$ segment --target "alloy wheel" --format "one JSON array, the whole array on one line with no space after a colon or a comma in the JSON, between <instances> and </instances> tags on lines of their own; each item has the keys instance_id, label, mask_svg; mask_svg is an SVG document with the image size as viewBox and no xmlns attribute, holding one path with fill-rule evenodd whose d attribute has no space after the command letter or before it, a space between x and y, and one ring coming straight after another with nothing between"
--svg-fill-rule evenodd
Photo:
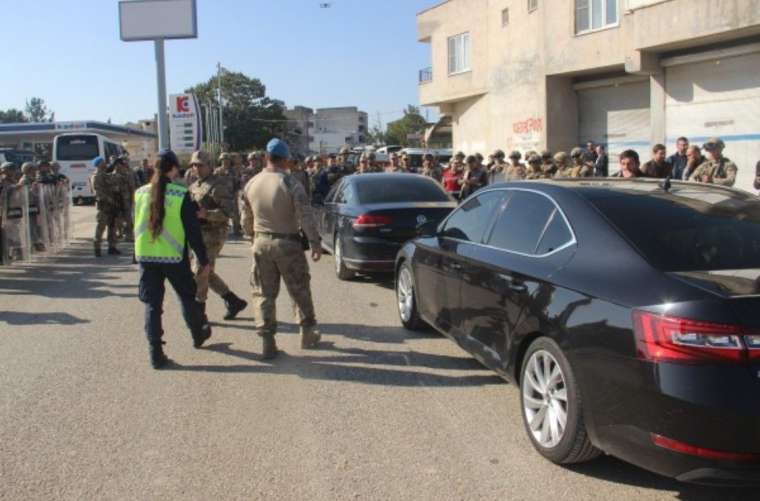
<instances>
[{"instance_id":1,"label":"alloy wheel","mask_svg":"<svg viewBox=\"0 0 760 501\"><path fill-rule=\"evenodd\" d=\"M399 312L401 317L404 322L408 322L411 320L413 309L413 303L414 293L411 273L405 265L401 270L399 275L397 289L397 295Z\"/></svg>"},{"instance_id":2,"label":"alloy wheel","mask_svg":"<svg viewBox=\"0 0 760 501\"><path fill-rule=\"evenodd\" d=\"M568 395L565 377L558 362L548 351L539 350L532 355L526 366L522 379L523 404L525 416L531 433L538 444L542 447L549 449L556 447L564 436L567 424L568 402Z\"/></svg>"}]
</instances>

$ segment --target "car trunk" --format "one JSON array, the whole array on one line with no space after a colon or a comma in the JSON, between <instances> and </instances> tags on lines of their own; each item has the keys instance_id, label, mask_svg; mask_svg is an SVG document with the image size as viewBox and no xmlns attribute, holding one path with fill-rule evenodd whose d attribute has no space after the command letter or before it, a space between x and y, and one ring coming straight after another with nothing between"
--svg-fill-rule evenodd
<instances>
[{"instance_id":1,"label":"car trunk","mask_svg":"<svg viewBox=\"0 0 760 501\"><path fill-rule=\"evenodd\" d=\"M390 241L402 243L415 238L418 226L429 221L442 221L456 206L455 202L428 202L426 203L412 203L376 204L364 206L362 214L367 216L378 217L384 224L373 227L354 228L356 235L379 238Z\"/></svg>"},{"instance_id":2,"label":"car trunk","mask_svg":"<svg viewBox=\"0 0 760 501\"><path fill-rule=\"evenodd\" d=\"M742 270L724 270L685 272L675 272L670 274L681 281L716 295L722 298L728 299L731 306L741 325L752 328L760 328L760 269L746 269Z\"/></svg>"}]
</instances>

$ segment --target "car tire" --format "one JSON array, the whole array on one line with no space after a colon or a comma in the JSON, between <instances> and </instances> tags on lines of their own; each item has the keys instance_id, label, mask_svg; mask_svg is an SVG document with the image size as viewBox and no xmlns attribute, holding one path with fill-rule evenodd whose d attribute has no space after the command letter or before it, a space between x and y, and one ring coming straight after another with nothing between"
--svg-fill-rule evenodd
<instances>
[{"instance_id":1,"label":"car tire","mask_svg":"<svg viewBox=\"0 0 760 501\"><path fill-rule=\"evenodd\" d=\"M550 338L542 337L534 341L529 347L523 360L520 376L521 409L526 431L535 449L547 459L557 464L568 464L579 463L591 460L600 455L601 451L594 446L589 439L583 417L583 402L582 395L570 363L557 343Z\"/></svg>"},{"instance_id":2,"label":"car tire","mask_svg":"<svg viewBox=\"0 0 760 501\"><path fill-rule=\"evenodd\" d=\"M335 262L335 272L339 280L347 281L352 279L355 277L355 273L351 270L347 268L343 259L343 246L342 241L336 233L334 240L333 255Z\"/></svg>"},{"instance_id":3,"label":"car tire","mask_svg":"<svg viewBox=\"0 0 760 501\"><path fill-rule=\"evenodd\" d=\"M396 279L395 287L399 316L403 326L407 329L413 331L421 330L424 324L420 317L416 302L416 290L412 270L408 263L404 262L399 268Z\"/></svg>"}]
</instances>

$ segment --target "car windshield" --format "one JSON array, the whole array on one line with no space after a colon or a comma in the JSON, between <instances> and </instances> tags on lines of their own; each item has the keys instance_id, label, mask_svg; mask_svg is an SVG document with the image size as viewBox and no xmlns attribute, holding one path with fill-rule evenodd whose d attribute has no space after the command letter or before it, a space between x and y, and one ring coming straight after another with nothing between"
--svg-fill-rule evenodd
<instances>
[{"instance_id":1,"label":"car windshield","mask_svg":"<svg viewBox=\"0 0 760 501\"><path fill-rule=\"evenodd\" d=\"M99 155L98 137L90 135L84 135L80 136L69 136L59 137L57 141L56 158L59 161L90 161Z\"/></svg>"},{"instance_id":2,"label":"car windshield","mask_svg":"<svg viewBox=\"0 0 760 501\"><path fill-rule=\"evenodd\" d=\"M609 196L594 197L590 200L601 212L644 256L651 264L661 270L674 272L691 271L735 270L760 267L760 200L737 193L691 189L675 189L670 193L660 191L649 194L639 193L614 193Z\"/></svg>"},{"instance_id":3,"label":"car windshield","mask_svg":"<svg viewBox=\"0 0 760 501\"><path fill-rule=\"evenodd\" d=\"M441 187L429 179L413 175L408 175L401 177L391 177L381 174L379 175L370 175L363 179L357 180L356 185L356 192L360 204L373 204L415 202L446 202L451 200Z\"/></svg>"}]
</instances>

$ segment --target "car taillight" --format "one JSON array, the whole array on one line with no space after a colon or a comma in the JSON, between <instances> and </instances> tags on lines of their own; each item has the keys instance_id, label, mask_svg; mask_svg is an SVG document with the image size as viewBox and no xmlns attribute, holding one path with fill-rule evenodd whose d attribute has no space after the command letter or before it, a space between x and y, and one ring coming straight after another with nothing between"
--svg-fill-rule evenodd
<instances>
[{"instance_id":1,"label":"car taillight","mask_svg":"<svg viewBox=\"0 0 760 501\"><path fill-rule=\"evenodd\" d=\"M715 460L720 460L740 462L747 461L756 461L760 460L760 454L729 452L721 451L699 447L681 442L656 434L651 434L652 442L659 447L683 454Z\"/></svg>"},{"instance_id":2,"label":"car taillight","mask_svg":"<svg viewBox=\"0 0 760 501\"><path fill-rule=\"evenodd\" d=\"M352 224L354 229L360 229L375 228L388 225L392 223L392 218L388 216L378 215L373 215L365 214L357 217Z\"/></svg>"},{"instance_id":3,"label":"car taillight","mask_svg":"<svg viewBox=\"0 0 760 501\"><path fill-rule=\"evenodd\" d=\"M633 316L638 355L645 359L657 362L681 362L692 363L709 360L715 361L738 362L753 359L760 359L760 335L746 333L740 326L703 322L680 318L662 316L642 311L634 311Z\"/></svg>"}]
</instances>

